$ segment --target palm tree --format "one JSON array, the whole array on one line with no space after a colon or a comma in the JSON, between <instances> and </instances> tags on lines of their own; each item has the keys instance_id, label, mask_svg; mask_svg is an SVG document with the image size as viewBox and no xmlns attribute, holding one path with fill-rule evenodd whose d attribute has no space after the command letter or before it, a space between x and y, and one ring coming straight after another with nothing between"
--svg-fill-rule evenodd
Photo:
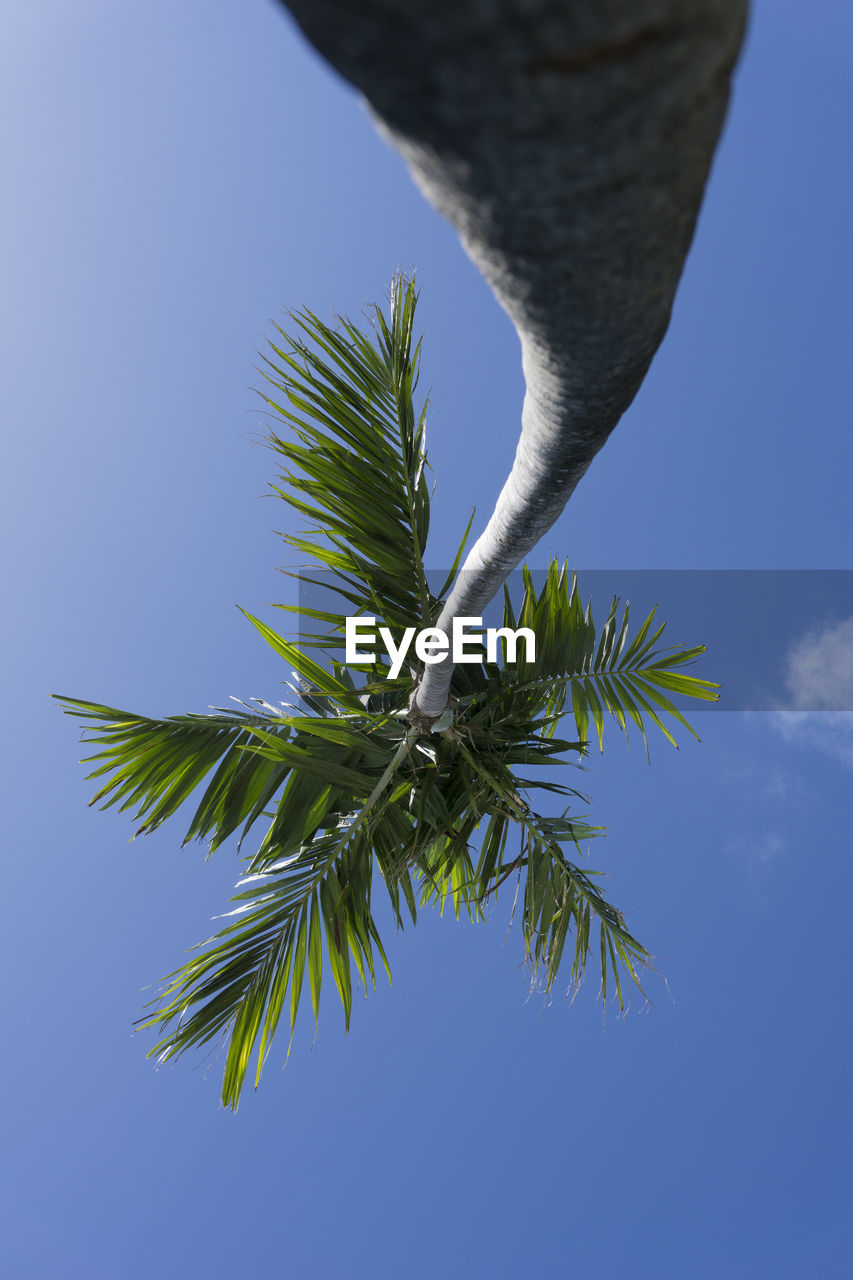
<instances>
[{"instance_id":1,"label":"palm tree","mask_svg":"<svg viewBox=\"0 0 853 1280\"><path fill-rule=\"evenodd\" d=\"M602 1001L613 991L622 1006L625 979L638 983L648 954L597 885L597 876L567 855L601 830L569 810L548 818L533 809L533 792L588 803L579 791L541 775L570 759L579 765L593 733L602 747L606 715L626 734L655 726L673 741L668 718L686 724L671 695L714 698L714 686L683 671L703 649L663 648L651 614L632 636L627 609L614 602L598 629L566 568L552 562L540 587L525 569L520 603L505 590L504 626L530 626L537 638L535 657L461 665L450 670L451 709L438 720L412 714L412 696L424 672L416 666L392 678L387 662L348 665L339 658L347 614L371 614L395 632L429 626L445 615L465 536L446 581L434 591L425 570L430 501L424 440L426 405L415 404L421 341L414 339L415 283L398 278L392 285L390 315L375 307L371 330L345 320L333 328L307 310L295 314L292 337L279 330L262 368L273 426L268 442L283 462L276 493L314 528L284 540L314 567L302 576L332 589L341 607L301 609L308 632L295 644L250 614L251 623L291 668L291 705L256 700L210 714L151 719L80 699L59 697L67 712L84 722L98 788L92 802L134 810L139 834L152 831L197 797L185 839L206 841L212 853L239 832L238 850L258 823L264 834L245 862L227 924L171 976L142 1024L165 1032L152 1053L165 1060L196 1046L227 1040L222 1102L236 1108L254 1050L256 1083L283 1013L293 1033L306 974L316 1019L324 967L335 982L349 1026L354 968L364 987L375 983L376 958L389 967L375 916L374 880L385 886L397 926L430 902L478 917L512 876L521 892L521 934L533 982L551 990L570 938L569 984L577 987L592 953L599 957ZM558 737L558 727L574 719L572 736Z\"/></svg>"},{"instance_id":2,"label":"palm tree","mask_svg":"<svg viewBox=\"0 0 853 1280\"><path fill-rule=\"evenodd\" d=\"M744 30L747 0L499 0L375 0L368 6L344 0L282 0L319 52L364 94L379 127L402 155L424 195L455 225L466 248L519 332L526 387L521 434L514 463L490 520L470 551L436 626L446 633L454 616L479 616L505 580L552 525L592 460L634 397L666 330L728 100L730 78ZM449 659L427 669L415 702L426 724L447 707L452 664Z\"/></svg>"}]
</instances>

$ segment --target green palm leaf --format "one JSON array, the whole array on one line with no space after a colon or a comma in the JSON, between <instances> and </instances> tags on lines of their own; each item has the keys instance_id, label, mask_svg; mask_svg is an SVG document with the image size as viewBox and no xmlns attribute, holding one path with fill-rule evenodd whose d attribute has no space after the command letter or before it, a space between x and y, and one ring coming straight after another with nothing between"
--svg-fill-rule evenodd
<instances>
[{"instance_id":1,"label":"green palm leaf","mask_svg":"<svg viewBox=\"0 0 853 1280\"><path fill-rule=\"evenodd\" d=\"M590 605L583 609L576 575L554 561L550 565L539 593L530 570L523 569L524 595L517 615L507 591L505 595L504 627L531 627L537 638L535 660L527 657L511 668L510 684L523 696L542 703L555 723L570 701L579 739L588 741L591 721L600 747L603 751L605 715L611 716L628 739L630 723L638 729L648 753L647 730L654 725L674 746L678 745L664 716L671 717L699 738L669 694L708 701L718 700L718 685L681 670L694 664L705 652L704 646L658 646L666 624L651 631L657 609L653 609L632 638L629 629L629 604L619 614L619 600L615 596L599 633L596 629Z\"/></svg>"},{"instance_id":2,"label":"green palm leaf","mask_svg":"<svg viewBox=\"0 0 853 1280\"><path fill-rule=\"evenodd\" d=\"M315 525L316 533L284 539L314 563L333 571L330 587L348 586L347 601L360 613L374 613L394 628L429 626L433 602L422 563L429 527L429 492L426 476L425 423L427 404L414 406L421 346L412 335L417 295L413 281L398 280L392 285L390 319L377 307L373 308L373 339L345 319L335 331L307 309L291 315L298 329L294 338L277 329L283 343L270 343L272 355L265 358L261 372L272 390L262 395L275 417L290 428L287 439L272 430L269 442L287 465L276 493Z\"/></svg>"},{"instance_id":3,"label":"green palm leaf","mask_svg":"<svg viewBox=\"0 0 853 1280\"><path fill-rule=\"evenodd\" d=\"M117 804L121 810L135 809L135 819L142 822L135 835L151 832L174 814L215 768L189 826L184 844L193 839L208 840L212 851L242 826L245 837L284 782L290 767L286 763L247 752L259 732L269 733L283 744L292 732L284 720L266 711L217 709L212 715L185 715L159 720L56 694L68 714L84 722L87 743L102 748L82 762L97 764L86 778L105 778L90 802L105 808Z\"/></svg>"}]
</instances>

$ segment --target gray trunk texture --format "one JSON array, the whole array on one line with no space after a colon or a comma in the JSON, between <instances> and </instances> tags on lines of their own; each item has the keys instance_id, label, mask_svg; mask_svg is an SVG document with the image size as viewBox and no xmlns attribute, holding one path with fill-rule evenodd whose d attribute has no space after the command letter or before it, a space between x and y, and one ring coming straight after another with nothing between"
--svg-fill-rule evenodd
<instances>
[{"instance_id":1,"label":"gray trunk texture","mask_svg":"<svg viewBox=\"0 0 853 1280\"><path fill-rule=\"evenodd\" d=\"M509 315L519 335L526 388L516 458L490 520L468 555L437 625L446 632L454 616L478 616L503 582L559 516L576 485L632 400L665 333L729 96L731 74L743 36L748 0L287 0L287 6L312 44L366 99L379 129L402 155L423 195L456 226L465 249ZM452 668L450 660L427 667L414 704L427 723L446 708Z\"/></svg>"}]
</instances>

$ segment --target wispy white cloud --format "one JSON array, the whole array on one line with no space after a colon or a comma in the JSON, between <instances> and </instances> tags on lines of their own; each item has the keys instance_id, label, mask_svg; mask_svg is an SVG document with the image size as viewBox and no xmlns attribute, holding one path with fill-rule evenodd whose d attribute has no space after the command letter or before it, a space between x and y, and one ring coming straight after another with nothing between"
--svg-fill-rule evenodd
<instances>
[{"instance_id":1,"label":"wispy white cloud","mask_svg":"<svg viewBox=\"0 0 853 1280\"><path fill-rule=\"evenodd\" d=\"M725 781L740 785L745 784L752 796L775 801L798 801L809 798L804 781L799 772L789 767L781 767L777 761L766 760L758 756L727 761L720 766L719 775ZM760 718L760 723L764 722L764 713L743 713L747 725Z\"/></svg>"},{"instance_id":2,"label":"wispy white cloud","mask_svg":"<svg viewBox=\"0 0 853 1280\"><path fill-rule=\"evenodd\" d=\"M787 849L787 841L778 829L772 828L767 830L757 830L753 832L741 832L729 838L723 845L723 851L759 878L759 884L777 859Z\"/></svg>"},{"instance_id":3,"label":"wispy white cloud","mask_svg":"<svg viewBox=\"0 0 853 1280\"><path fill-rule=\"evenodd\" d=\"M773 862L784 847L784 840L778 831L766 832L752 847L752 857L760 864L766 866Z\"/></svg>"},{"instance_id":4,"label":"wispy white cloud","mask_svg":"<svg viewBox=\"0 0 853 1280\"><path fill-rule=\"evenodd\" d=\"M785 681L789 696L788 705L794 709L774 712L771 723L784 740L796 746L832 757L846 767L853 770L853 617L809 631L792 646L785 663Z\"/></svg>"},{"instance_id":5,"label":"wispy white cloud","mask_svg":"<svg viewBox=\"0 0 853 1280\"><path fill-rule=\"evenodd\" d=\"M772 724L785 741L807 750L816 750L835 759L847 768L853 769L853 712L845 711L785 711L772 713Z\"/></svg>"},{"instance_id":6,"label":"wispy white cloud","mask_svg":"<svg viewBox=\"0 0 853 1280\"><path fill-rule=\"evenodd\" d=\"M786 659L785 680L793 709L802 710L853 711L853 617L837 623L825 625L809 632L793 645Z\"/></svg>"}]
</instances>

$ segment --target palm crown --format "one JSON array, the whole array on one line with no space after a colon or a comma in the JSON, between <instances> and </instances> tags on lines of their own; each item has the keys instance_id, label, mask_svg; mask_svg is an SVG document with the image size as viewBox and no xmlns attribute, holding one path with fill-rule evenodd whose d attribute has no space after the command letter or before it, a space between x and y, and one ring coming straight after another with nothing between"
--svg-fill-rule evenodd
<instances>
[{"instance_id":1,"label":"palm crown","mask_svg":"<svg viewBox=\"0 0 853 1280\"><path fill-rule=\"evenodd\" d=\"M530 626L537 639L535 656L515 663L483 661L454 668L449 712L431 725L409 711L420 672L417 663L392 679L386 663L348 665L339 657L347 614L371 614L395 632L434 624L461 561L465 537L445 582L434 592L424 566L430 510L424 437L426 404L415 408L420 348L413 329L417 296L413 281L399 278L392 285L389 315L377 306L368 329L344 320L334 329L306 310L293 314L294 336L279 329L263 367L266 402L278 424L268 441L283 462L276 493L314 527L285 541L315 566L315 580L336 593L340 609L284 606L304 619L298 641L290 641L250 614L250 621L290 668L293 705L276 707L258 700L210 713L152 719L62 696L66 711L83 721L99 788L91 802L135 810L139 835L157 828L205 785L184 839L208 842L211 852L239 832L238 851L253 828L264 830L255 852L246 856L226 925L173 974L141 1024L164 1032L152 1053L164 1060L223 1037L227 1043L222 1100L235 1109L254 1053L256 1083L283 1014L293 1033L306 975L316 1019L324 967L334 980L349 1026L354 970L364 986L375 985L376 957L389 969L374 913L373 886L382 884L398 925L430 902L476 917L510 876L519 881L521 934L534 983L551 990L569 943L569 984L576 988L595 949L604 1001L613 989L621 1007L625 978L638 985L648 954L597 886L597 873L583 869L567 855L601 831L568 811L544 818L531 805L535 791L586 803L578 790L537 775L585 756L592 732L603 747L605 716L643 738L653 725L674 742L668 720L689 726L671 695L713 699L715 686L683 671L704 649L662 646L652 613L632 634L627 610L614 599L599 629L566 567L552 562L539 589L526 568L517 609L505 588L504 626ZM569 738L558 736L559 726L574 723Z\"/></svg>"}]
</instances>

